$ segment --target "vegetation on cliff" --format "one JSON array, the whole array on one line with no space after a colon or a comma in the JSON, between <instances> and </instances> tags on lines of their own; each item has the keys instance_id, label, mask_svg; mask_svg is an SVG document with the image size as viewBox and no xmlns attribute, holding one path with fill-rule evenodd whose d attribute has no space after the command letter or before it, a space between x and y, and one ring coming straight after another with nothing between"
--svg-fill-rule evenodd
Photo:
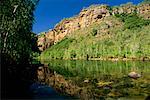
<instances>
[{"instance_id":1,"label":"vegetation on cliff","mask_svg":"<svg viewBox=\"0 0 150 100\"><path fill-rule=\"evenodd\" d=\"M63 39L63 40L58 42L54 45L42 52L40 58L43 59L110 59L114 58L129 59L148 60L150 57L150 41L150 34L149 30L150 26L150 20L142 17L137 12L134 12L130 13L120 13L105 17L100 21L98 22L93 23L88 26L87 27L78 29L71 33L66 35Z\"/></svg>"}]
</instances>

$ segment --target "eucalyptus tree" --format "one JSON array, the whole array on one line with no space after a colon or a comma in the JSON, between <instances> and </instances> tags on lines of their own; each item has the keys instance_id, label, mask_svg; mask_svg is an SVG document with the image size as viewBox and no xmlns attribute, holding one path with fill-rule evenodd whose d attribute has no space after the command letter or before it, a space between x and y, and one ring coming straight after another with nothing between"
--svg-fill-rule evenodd
<instances>
[{"instance_id":1,"label":"eucalyptus tree","mask_svg":"<svg viewBox=\"0 0 150 100\"><path fill-rule=\"evenodd\" d=\"M0 1L0 39L1 53L3 56L4 54L6 59L8 57L18 63L25 63L29 62L30 56L32 52L32 46L33 46L32 42L33 38L35 35L31 32L34 19L34 11L37 4L39 0L4 0ZM6 56L7 55L7 57Z\"/></svg>"}]
</instances>

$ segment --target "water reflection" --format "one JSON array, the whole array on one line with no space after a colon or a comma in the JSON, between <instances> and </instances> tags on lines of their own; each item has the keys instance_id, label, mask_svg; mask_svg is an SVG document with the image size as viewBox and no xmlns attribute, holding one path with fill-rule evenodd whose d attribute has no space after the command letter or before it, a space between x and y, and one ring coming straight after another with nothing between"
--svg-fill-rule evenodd
<instances>
[{"instance_id":1,"label":"water reflection","mask_svg":"<svg viewBox=\"0 0 150 100\"><path fill-rule=\"evenodd\" d=\"M44 60L46 61L42 61L42 63L47 64L50 70L52 70L60 75L56 76L58 75L52 76L47 77L49 80L48 84L57 88L59 88L59 90L63 90L63 92L68 91L72 91L74 92L69 92L67 93L71 93L71 95L75 95L79 97L92 98L110 98L108 97L114 98L125 97L129 97L133 98L139 96L143 98L144 98L150 95L150 62L134 61L123 62L99 61L93 61L73 60L54 60L48 61ZM139 78L135 80L128 77L128 73L129 73L133 71L139 73L143 72L142 73L142 77ZM71 80L72 84L68 83L69 82L65 80ZM55 84L51 82L49 82L53 80ZM74 87L72 90L70 88Z\"/></svg>"},{"instance_id":2,"label":"water reflection","mask_svg":"<svg viewBox=\"0 0 150 100\"><path fill-rule=\"evenodd\" d=\"M101 75L115 75L117 77L121 77L128 74L129 72L134 71L139 73L143 72L145 74L149 74L150 72L150 62L131 61L125 62L120 62L102 61L92 61L72 60L53 60L49 61L42 61L42 63L48 64L50 69L52 69L59 73L60 74L65 76L66 77L78 76L83 77L99 77Z\"/></svg>"}]
</instances>

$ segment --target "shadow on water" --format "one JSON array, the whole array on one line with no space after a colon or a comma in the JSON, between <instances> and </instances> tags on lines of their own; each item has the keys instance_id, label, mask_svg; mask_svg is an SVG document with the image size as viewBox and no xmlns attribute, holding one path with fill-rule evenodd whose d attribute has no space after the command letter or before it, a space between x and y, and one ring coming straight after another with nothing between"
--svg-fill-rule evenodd
<instances>
[{"instance_id":1,"label":"shadow on water","mask_svg":"<svg viewBox=\"0 0 150 100\"><path fill-rule=\"evenodd\" d=\"M32 71L33 72L28 72L31 71L31 69L26 69L26 72L24 69L20 69L17 71L16 75L13 74L13 77L12 74L8 74L8 72L7 72L2 69L2 89L1 91L2 99L62 99L60 100L64 99L71 98L67 96L63 96L56 92L53 88L48 86L44 84L42 84L37 81L36 80L37 74L35 73L37 68L36 67L40 66L38 65L32 65ZM23 65L18 65L19 67ZM26 76L28 75L30 74L30 76ZM33 71L34 66L35 68ZM23 70L25 71L22 72L22 70ZM19 70L20 70L20 72L18 72Z\"/></svg>"},{"instance_id":2,"label":"shadow on water","mask_svg":"<svg viewBox=\"0 0 150 100\"><path fill-rule=\"evenodd\" d=\"M6 65L2 64L2 68L1 73L2 77L1 82L2 80L2 88L1 93L2 91L1 95L2 93L2 99L27 99L32 97L30 92L29 89L30 84L32 84L36 78L36 69L37 65L32 66L28 65Z\"/></svg>"},{"instance_id":3,"label":"shadow on water","mask_svg":"<svg viewBox=\"0 0 150 100\"><path fill-rule=\"evenodd\" d=\"M65 99L70 97L60 95L51 87L48 86L44 84L39 83L37 77L37 70L39 66L43 66L40 64L28 64L24 65L13 63L10 64L10 62L5 61L4 62L2 58L1 65L1 99L55 99L53 98L60 99Z\"/></svg>"}]
</instances>

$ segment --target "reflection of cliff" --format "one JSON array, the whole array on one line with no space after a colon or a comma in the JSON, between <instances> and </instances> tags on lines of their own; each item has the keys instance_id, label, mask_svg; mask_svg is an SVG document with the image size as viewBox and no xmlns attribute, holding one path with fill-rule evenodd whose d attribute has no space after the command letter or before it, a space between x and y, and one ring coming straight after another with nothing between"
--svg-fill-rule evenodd
<instances>
[{"instance_id":1,"label":"reflection of cliff","mask_svg":"<svg viewBox=\"0 0 150 100\"><path fill-rule=\"evenodd\" d=\"M73 99L77 98L75 99L79 98L84 100L88 100L86 99L90 98L91 94L89 94L86 88L82 88L76 85L70 80L66 80L62 75L58 74L54 71L50 70L49 68L44 66L45 67L39 67L39 69L37 71L38 80L41 82L43 82L50 86L52 86L54 89L63 94L71 96L72 99L75 98Z\"/></svg>"},{"instance_id":2,"label":"reflection of cliff","mask_svg":"<svg viewBox=\"0 0 150 100\"><path fill-rule=\"evenodd\" d=\"M55 28L45 33L44 32L44 36L39 36L38 40L38 44L41 51L42 51L58 42L62 40L65 36L70 34L75 31L89 26L90 25L94 23L100 23L105 17L112 16L116 14L127 13L129 14L135 12L140 16L144 17L146 19L150 19L150 4L141 4L136 6L131 4L127 4L117 7L110 8L110 7L106 5L102 5L92 6L86 9L84 9L76 16L71 18L65 19L63 20L54 27Z\"/></svg>"}]
</instances>

